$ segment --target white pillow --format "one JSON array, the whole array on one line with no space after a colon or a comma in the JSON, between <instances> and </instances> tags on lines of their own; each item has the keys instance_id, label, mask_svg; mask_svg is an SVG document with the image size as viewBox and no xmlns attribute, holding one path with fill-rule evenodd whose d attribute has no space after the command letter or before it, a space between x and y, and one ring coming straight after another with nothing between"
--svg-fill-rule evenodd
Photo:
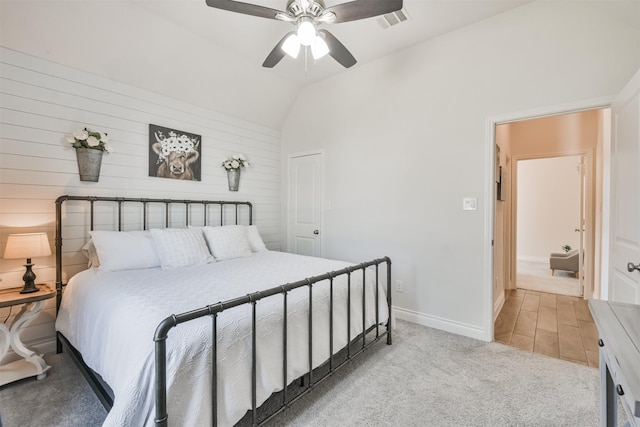
<instances>
[{"instance_id":1,"label":"white pillow","mask_svg":"<svg viewBox=\"0 0 640 427\"><path fill-rule=\"evenodd\" d=\"M245 231L247 240L249 244L251 251L254 252L263 251L267 249L260 235L256 225L251 225L249 226L245 226Z\"/></svg>"},{"instance_id":2,"label":"white pillow","mask_svg":"<svg viewBox=\"0 0 640 427\"><path fill-rule=\"evenodd\" d=\"M113 271L154 268L160 266L160 259L154 246L154 242L149 231L131 231L127 232L109 231L91 231L90 234L100 262L99 269L105 271Z\"/></svg>"},{"instance_id":3,"label":"white pillow","mask_svg":"<svg viewBox=\"0 0 640 427\"><path fill-rule=\"evenodd\" d=\"M207 243L213 255L218 261L251 256L252 254L250 247L245 234L245 228L241 225L230 225L226 226L219 226L215 227L207 226L202 229Z\"/></svg>"},{"instance_id":4,"label":"white pillow","mask_svg":"<svg viewBox=\"0 0 640 427\"><path fill-rule=\"evenodd\" d=\"M201 230L195 229L187 229L169 228L167 229L151 229L151 235L153 236L160 259L162 269L172 269L194 265L198 265L210 263L215 261L208 249Z\"/></svg>"},{"instance_id":5,"label":"white pillow","mask_svg":"<svg viewBox=\"0 0 640 427\"><path fill-rule=\"evenodd\" d=\"M100 266L99 258L97 254L95 246L91 237L87 242L81 249L81 251L86 258L87 256L88 262L88 268L96 268Z\"/></svg>"}]
</instances>

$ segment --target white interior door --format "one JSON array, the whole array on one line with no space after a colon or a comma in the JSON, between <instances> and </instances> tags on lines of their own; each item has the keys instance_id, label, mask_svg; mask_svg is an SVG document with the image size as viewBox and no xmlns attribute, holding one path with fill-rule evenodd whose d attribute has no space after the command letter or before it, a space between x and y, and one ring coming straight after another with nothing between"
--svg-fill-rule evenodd
<instances>
[{"instance_id":1,"label":"white interior door","mask_svg":"<svg viewBox=\"0 0 640 427\"><path fill-rule=\"evenodd\" d=\"M323 157L321 153L310 154L290 157L289 166L290 173L289 180L289 195L290 205L288 234L289 238L289 251L297 254L321 257L321 231L323 166Z\"/></svg>"},{"instance_id":2,"label":"white interior door","mask_svg":"<svg viewBox=\"0 0 640 427\"><path fill-rule=\"evenodd\" d=\"M609 301L640 304L640 108L640 69L618 96L612 105L612 156L611 173L612 177L611 230L611 248L609 270ZM638 269L631 268L638 265Z\"/></svg>"}]
</instances>

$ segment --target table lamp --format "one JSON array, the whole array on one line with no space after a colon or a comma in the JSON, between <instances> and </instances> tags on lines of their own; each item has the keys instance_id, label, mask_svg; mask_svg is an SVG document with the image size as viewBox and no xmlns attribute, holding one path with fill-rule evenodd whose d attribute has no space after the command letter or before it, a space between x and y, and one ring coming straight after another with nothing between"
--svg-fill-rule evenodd
<instances>
[{"instance_id":1,"label":"table lamp","mask_svg":"<svg viewBox=\"0 0 640 427\"><path fill-rule=\"evenodd\" d=\"M28 293L37 292L38 290L34 283L36 276L32 269L31 257L51 256L51 251L47 235L45 232L39 233L9 234L4 254L4 259L15 259L26 258L26 271L23 277L24 282L24 286L20 293Z\"/></svg>"}]
</instances>

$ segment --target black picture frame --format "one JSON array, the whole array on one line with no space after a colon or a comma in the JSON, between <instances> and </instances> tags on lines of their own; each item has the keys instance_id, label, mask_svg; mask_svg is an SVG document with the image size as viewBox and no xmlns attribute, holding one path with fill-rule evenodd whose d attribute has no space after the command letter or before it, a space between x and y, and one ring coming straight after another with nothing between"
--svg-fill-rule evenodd
<instances>
[{"instance_id":1,"label":"black picture frame","mask_svg":"<svg viewBox=\"0 0 640 427\"><path fill-rule=\"evenodd\" d=\"M498 169L498 180L496 186L496 199L499 201L505 201L505 195L506 189L503 188L503 177L502 166L498 166L497 171Z\"/></svg>"},{"instance_id":2,"label":"black picture frame","mask_svg":"<svg viewBox=\"0 0 640 427\"><path fill-rule=\"evenodd\" d=\"M496 183L500 181L500 177L499 172L501 153L500 146L496 144L495 149L495 163L494 167L495 171L495 179Z\"/></svg>"},{"instance_id":3,"label":"black picture frame","mask_svg":"<svg viewBox=\"0 0 640 427\"><path fill-rule=\"evenodd\" d=\"M201 135L191 133L152 124L149 124L149 177L155 177L194 181L201 181L201 166L202 152Z\"/></svg>"}]
</instances>

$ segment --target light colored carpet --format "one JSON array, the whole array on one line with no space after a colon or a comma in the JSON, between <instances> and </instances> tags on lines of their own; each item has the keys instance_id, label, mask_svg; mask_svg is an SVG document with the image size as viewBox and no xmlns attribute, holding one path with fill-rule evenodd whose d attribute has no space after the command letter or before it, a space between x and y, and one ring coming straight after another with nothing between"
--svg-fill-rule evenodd
<instances>
[{"instance_id":1,"label":"light colored carpet","mask_svg":"<svg viewBox=\"0 0 640 427\"><path fill-rule=\"evenodd\" d=\"M363 354L271 422L274 426L596 426L598 422L598 371L594 368L519 350L497 343L487 343L398 320L392 347L381 343ZM0 388L0 408L6 427L53 426L98 426L106 415L97 399L66 354L45 356L52 367L50 376L42 381L30 380Z\"/></svg>"},{"instance_id":2,"label":"light colored carpet","mask_svg":"<svg viewBox=\"0 0 640 427\"><path fill-rule=\"evenodd\" d=\"M559 270L556 270L555 275L552 276L548 263L544 263L524 261L518 261L517 266L517 272L516 287L520 289L525 289L572 296L580 296L580 290L579 281L573 273Z\"/></svg>"},{"instance_id":3,"label":"light colored carpet","mask_svg":"<svg viewBox=\"0 0 640 427\"><path fill-rule=\"evenodd\" d=\"M352 363L347 378L320 385L316 391L273 422L279 426L327 426L331 425L356 426L558 426L596 426L598 422L598 373L596 369L515 349L498 343L487 343L404 322L398 322L400 326L392 347L384 346L376 347L365 360Z\"/></svg>"},{"instance_id":4,"label":"light colored carpet","mask_svg":"<svg viewBox=\"0 0 640 427\"><path fill-rule=\"evenodd\" d=\"M0 387L0 415L5 427L34 427L38 426L59 427L94 427L101 426L106 416L106 411L68 354L46 354L45 361L52 366L45 379L38 381L33 378L27 379Z\"/></svg>"}]
</instances>

